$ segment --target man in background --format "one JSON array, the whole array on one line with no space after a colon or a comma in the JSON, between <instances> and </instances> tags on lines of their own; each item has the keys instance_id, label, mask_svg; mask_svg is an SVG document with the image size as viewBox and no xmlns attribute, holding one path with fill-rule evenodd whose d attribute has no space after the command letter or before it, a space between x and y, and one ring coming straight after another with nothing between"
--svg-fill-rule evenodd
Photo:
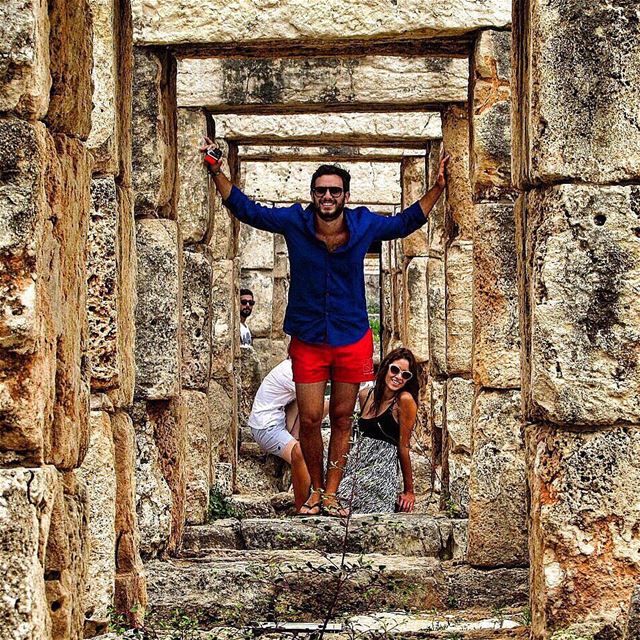
<instances>
[{"instance_id":1,"label":"man in background","mask_svg":"<svg viewBox=\"0 0 640 640\"><path fill-rule=\"evenodd\" d=\"M247 318L251 315L255 301L252 291L246 288L240 288L240 343L243 345L252 345L252 335L250 330L246 323Z\"/></svg>"}]
</instances>

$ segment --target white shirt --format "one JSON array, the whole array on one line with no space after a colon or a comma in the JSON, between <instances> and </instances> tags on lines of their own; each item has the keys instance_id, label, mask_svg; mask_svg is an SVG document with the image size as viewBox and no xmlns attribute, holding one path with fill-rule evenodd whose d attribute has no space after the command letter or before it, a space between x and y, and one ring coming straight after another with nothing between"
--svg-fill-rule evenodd
<instances>
[{"instance_id":1,"label":"white shirt","mask_svg":"<svg viewBox=\"0 0 640 640\"><path fill-rule=\"evenodd\" d=\"M240 343L243 345L252 345L252 335L249 329L246 325L241 322L240 325Z\"/></svg>"},{"instance_id":2,"label":"white shirt","mask_svg":"<svg viewBox=\"0 0 640 640\"><path fill-rule=\"evenodd\" d=\"M285 407L296 399L291 360L286 359L271 370L262 382L256 394L248 421L248 425L254 429L264 429L277 425L286 424Z\"/></svg>"}]
</instances>

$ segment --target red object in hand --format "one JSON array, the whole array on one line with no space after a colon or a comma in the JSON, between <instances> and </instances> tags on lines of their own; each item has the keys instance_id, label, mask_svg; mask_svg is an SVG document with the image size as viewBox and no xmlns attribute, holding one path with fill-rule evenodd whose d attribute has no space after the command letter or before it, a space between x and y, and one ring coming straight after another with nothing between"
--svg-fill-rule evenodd
<instances>
[{"instance_id":1,"label":"red object in hand","mask_svg":"<svg viewBox=\"0 0 640 640\"><path fill-rule=\"evenodd\" d=\"M222 150L215 148L209 148L206 152L204 157L205 161L211 165L216 165L219 161L222 156Z\"/></svg>"}]
</instances>

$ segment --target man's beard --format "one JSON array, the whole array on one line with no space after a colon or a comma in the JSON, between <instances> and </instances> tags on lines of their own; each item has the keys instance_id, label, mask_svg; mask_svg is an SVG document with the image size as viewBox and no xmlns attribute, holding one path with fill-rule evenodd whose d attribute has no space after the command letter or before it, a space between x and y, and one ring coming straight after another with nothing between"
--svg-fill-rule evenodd
<instances>
[{"instance_id":1,"label":"man's beard","mask_svg":"<svg viewBox=\"0 0 640 640\"><path fill-rule=\"evenodd\" d=\"M338 218L343 213L344 207L344 203L341 205L337 205L336 210L332 213L323 213L320 205L315 206L315 212L318 216L320 218L324 221L329 222L334 220Z\"/></svg>"},{"instance_id":2,"label":"man's beard","mask_svg":"<svg viewBox=\"0 0 640 640\"><path fill-rule=\"evenodd\" d=\"M247 318L251 315L252 311L251 309L245 310L246 309L241 309L240 314L243 318Z\"/></svg>"}]
</instances>

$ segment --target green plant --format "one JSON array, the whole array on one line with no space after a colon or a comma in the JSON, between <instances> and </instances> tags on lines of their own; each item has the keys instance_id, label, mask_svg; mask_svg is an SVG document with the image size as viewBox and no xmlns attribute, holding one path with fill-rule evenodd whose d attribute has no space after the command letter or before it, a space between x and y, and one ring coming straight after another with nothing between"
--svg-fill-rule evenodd
<instances>
[{"instance_id":1,"label":"green plant","mask_svg":"<svg viewBox=\"0 0 640 640\"><path fill-rule=\"evenodd\" d=\"M532 617L531 610L529 606L526 606L522 612L519 617L520 618L520 622L526 626L530 626L532 622Z\"/></svg>"},{"instance_id":2,"label":"green plant","mask_svg":"<svg viewBox=\"0 0 640 640\"><path fill-rule=\"evenodd\" d=\"M444 508L446 515L450 518L455 519L461 517L461 512L460 508L454 500L449 496L447 496L444 501Z\"/></svg>"},{"instance_id":3,"label":"green plant","mask_svg":"<svg viewBox=\"0 0 640 640\"><path fill-rule=\"evenodd\" d=\"M210 521L227 518L234 518L238 515L232 502L216 488L212 486L209 496L208 517L208 521Z\"/></svg>"},{"instance_id":4,"label":"green plant","mask_svg":"<svg viewBox=\"0 0 640 640\"><path fill-rule=\"evenodd\" d=\"M114 606L109 606L107 611L108 617L108 623L107 630L111 633L116 633L116 635L123 635L130 627L127 618L124 614L117 612Z\"/></svg>"},{"instance_id":5,"label":"green plant","mask_svg":"<svg viewBox=\"0 0 640 640\"><path fill-rule=\"evenodd\" d=\"M458 609L459 607L459 602L457 598L454 595L450 594L447 599L447 607L450 609Z\"/></svg>"},{"instance_id":6,"label":"green plant","mask_svg":"<svg viewBox=\"0 0 640 640\"><path fill-rule=\"evenodd\" d=\"M378 340L380 336L380 327L381 329L380 320L377 318L370 318L369 322L373 335L374 339Z\"/></svg>"}]
</instances>

